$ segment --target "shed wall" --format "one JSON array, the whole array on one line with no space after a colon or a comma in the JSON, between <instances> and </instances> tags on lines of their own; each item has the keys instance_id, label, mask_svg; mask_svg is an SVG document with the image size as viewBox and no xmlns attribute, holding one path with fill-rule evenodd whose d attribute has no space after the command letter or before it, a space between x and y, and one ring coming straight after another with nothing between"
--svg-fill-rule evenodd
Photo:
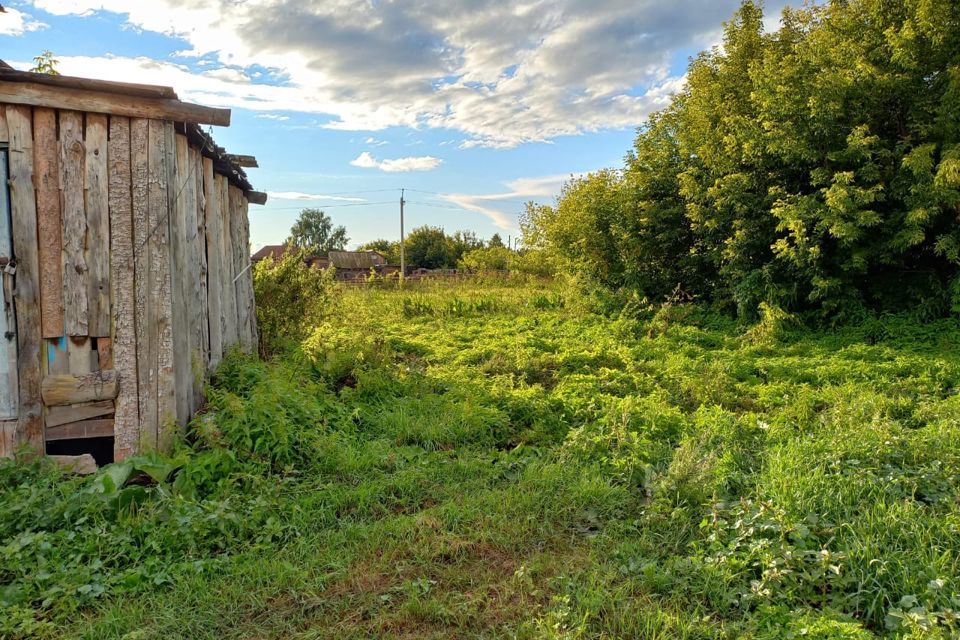
<instances>
[{"instance_id":1,"label":"shed wall","mask_svg":"<svg viewBox=\"0 0 960 640\"><path fill-rule=\"evenodd\" d=\"M17 369L20 414L15 425L7 423L0 438L0 455L25 443L43 451L47 441L113 435L116 460L170 442L177 425L183 426L203 402L203 378L235 344L251 353L256 346L256 326L249 258L248 202L242 190L214 171L213 163L169 122L0 103L0 145L8 146L13 249L17 264L13 301L17 320Z\"/></svg>"}]
</instances>

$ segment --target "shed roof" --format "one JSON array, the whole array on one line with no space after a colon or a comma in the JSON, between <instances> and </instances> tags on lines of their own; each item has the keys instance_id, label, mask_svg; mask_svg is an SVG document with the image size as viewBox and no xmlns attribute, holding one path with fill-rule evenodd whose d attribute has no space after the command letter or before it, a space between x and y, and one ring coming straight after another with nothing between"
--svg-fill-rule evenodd
<instances>
[{"instance_id":1,"label":"shed roof","mask_svg":"<svg viewBox=\"0 0 960 640\"><path fill-rule=\"evenodd\" d=\"M367 250L369 251L329 251L328 256L331 265L337 268L346 269L367 269L384 264L385 258L380 252Z\"/></svg>"},{"instance_id":2,"label":"shed roof","mask_svg":"<svg viewBox=\"0 0 960 640\"><path fill-rule=\"evenodd\" d=\"M282 258L285 254L287 250L287 245L277 244L279 245L266 245L254 253L251 257L252 263L269 257L275 260Z\"/></svg>"},{"instance_id":3,"label":"shed roof","mask_svg":"<svg viewBox=\"0 0 960 640\"><path fill-rule=\"evenodd\" d=\"M200 124L229 126L231 114L229 109L208 107L180 101L172 87L101 80L70 76L45 74L16 70L0 59L0 102L102 113L124 116L167 120L176 122L178 132L185 134L204 156L212 159L215 171L227 177L230 182L244 191L251 203L262 204L266 202L266 194L254 191L241 165L248 164L250 156L237 156L228 154L214 142L212 137L201 129Z\"/></svg>"}]
</instances>

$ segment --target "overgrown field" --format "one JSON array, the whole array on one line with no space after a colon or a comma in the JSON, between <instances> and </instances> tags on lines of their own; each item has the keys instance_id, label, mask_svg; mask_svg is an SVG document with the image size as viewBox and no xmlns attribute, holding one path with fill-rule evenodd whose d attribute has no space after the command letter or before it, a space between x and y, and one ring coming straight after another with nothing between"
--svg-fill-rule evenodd
<instances>
[{"instance_id":1,"label":"overgrown field","mask_svg":"<svg viewBox=\"0 0 960 640\"><path fill-rule=\"evenodd\" d=\"M170 458L142 458L91 479L62 481L46 466L4 463L0 470L0 636L157 639L248 638L952 638L960 634L960 323L951 319L923 325L905 316L883 317L833 332L806 332L771 310L760 324L747 328L699 307L682 305L598 315L570 291L544 284L460 283L393 289L350 289L296 352L266 364L234 356L222 367L211 387L209 411L195 420L193 436ZM137 468L158 482L127 483Z\"/></svg>"}]
</instances>

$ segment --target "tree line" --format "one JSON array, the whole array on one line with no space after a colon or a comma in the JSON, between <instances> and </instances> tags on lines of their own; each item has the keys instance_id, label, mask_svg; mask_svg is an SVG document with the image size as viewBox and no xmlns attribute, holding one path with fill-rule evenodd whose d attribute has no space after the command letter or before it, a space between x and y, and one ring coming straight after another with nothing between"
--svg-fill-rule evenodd
<instances>
[{"instance_id":1,"label":"tree line","mask_svg":"<svg viewBox=\"0 0 960 640\"><path fill-rule=\"evenodd\" d=\"M834 0L826 4L784 9L779 30L764 32L762 6L748 0L724 27L722 45L698 55L689 65L686 88L639 130L622 168L602 171L568 182L554 206L528 205L523 224L525 245L552 253L563 269L584 281L660 299L676 290L735 309L740 316L751 317L762 303L833 318L860 314L866 309L915 307L932 316L960 308L960 4L954 0Z\"/></svg>"},{"instance_id":2,"label":"tree line","mask_svg":"<svg viewBox=\"0 0 960 640\"><path fill-rule=\"evenodd\" d=\"M414 229L405 237L404 248L406 262L410 267L433 269L466 267L480 270L509 269L507 256L513 252L505 244L500 233L494 233L487 242L480 238L472 231L461 230L448 235L443 228L424 225ZM324 256L331 251L344 250L349 242L346 227L339 225L335 226L330 216L320 209L306 208L301 211L285 243L309 253ZM378 239L363 244L357 249L378 251L385 256L389 264L400 264L400 241Z\"/></svg>"}]
</instances>

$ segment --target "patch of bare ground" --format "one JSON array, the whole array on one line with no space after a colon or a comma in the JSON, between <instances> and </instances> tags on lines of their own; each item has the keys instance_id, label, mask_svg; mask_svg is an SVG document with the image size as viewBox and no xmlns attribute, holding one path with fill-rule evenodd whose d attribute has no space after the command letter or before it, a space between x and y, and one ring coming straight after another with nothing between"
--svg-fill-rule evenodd
<instances>
[{"instance_id":1,"label":"patch of bare ground","mask_svg":"<svg viewBox=\"0 0 960 640\"><path fill-rule=\"evenodd\" d=\"M551 580L561 574L582 567L589 561L587 548L559 541L533 553L514 551L491 542L441 536L436 539L411 541L406 549L387 554L375 553L355 563L318 595L319 604L308 622L309 637L322 638L376 637L381 638L461 638L498 637L533 618L548 605L552 595Z\"/></svg>"}]
</instances>

